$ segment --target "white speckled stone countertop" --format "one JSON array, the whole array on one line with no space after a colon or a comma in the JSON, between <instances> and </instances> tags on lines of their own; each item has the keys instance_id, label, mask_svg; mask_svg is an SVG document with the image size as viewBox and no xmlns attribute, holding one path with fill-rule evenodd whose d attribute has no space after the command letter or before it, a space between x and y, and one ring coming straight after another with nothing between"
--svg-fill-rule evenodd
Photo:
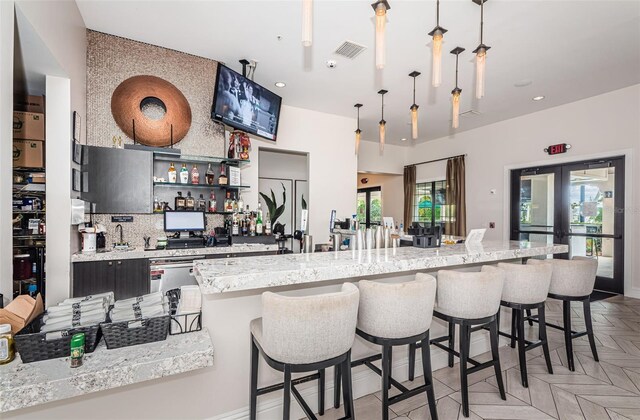
<instances>
[{"instance_id":1,"label":"white speckled stone countertop","mask_svg":"<svg viewBox=\"0 0 640 420\"><path fill-rule=\"evenodd\" d=\"M0 413L114 388L213 366L214 353L211 339L207 330L203 328L201 331L177 335L169 335L165 341L107 350L103 340L92 354L85 354L83 366L71 369L68 357L24 364L20 360L18 355L12 363L0 366Z\"/></svg>"},{"instance_id":2,"label":"white speckled stone countertop","mask_svg":"<svg viewBox=\"0 0 640 420\"><path fill-rule=\"evenodd\" d=\"M445 245L439 248L423 248L407 247L356 251L352 250L309 254L291 254L257 257L249 259L233 258L221 260L194 261L194 273L203 294L212 294L274 287L323 281L399 273L438 268L483 263L568 252L568 246L522 241L487 241L474 246L466 246L465 244Z\"/></svg>"},{"instance_id":3,"label":"white speckled stone countertop","mask_svg":"<svg viewBox=\"0 0 640 420\"><path fill-rule=\"evenodd\" d=\"M142 248L136 248L126 251L120 251L112 250L88 254L76 253L71 256L71 263L82 262L101 261L131 259L178 257L238 253L277 251L278 247L277 244L238 244L225 247L209 247L182 249L150 250L146 250Z\"/></svg>"}]
</instances>

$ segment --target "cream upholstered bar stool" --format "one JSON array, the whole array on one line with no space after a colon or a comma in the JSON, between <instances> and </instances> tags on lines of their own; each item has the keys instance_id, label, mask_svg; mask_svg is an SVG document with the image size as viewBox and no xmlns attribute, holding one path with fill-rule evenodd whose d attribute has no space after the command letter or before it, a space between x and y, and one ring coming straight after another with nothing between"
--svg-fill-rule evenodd
<instances>
[{"instance_id":1,"label":"cream upholstered bar stool","mask_svg":"<svg viewBox=\"0 0 640 420\"><path fill-rule=\"evenodd\" d=\"M547 324L548 327L562 330L564 335L568 366L571 371L575 371L572 340L587 335L593 356L595 361L599 361L593 331L590 304L590 296L594 288L598 264L596 259L576 256L570 260L560 259L551 259L545 260L531 259L527 260L527 265L543 265L547 264L552 266L552 275L548 297L563 301L563 326L561 327L551 324ZM572 301L582 301L586 331L578 332L573 331L571 327L571 309L570 305ZM529 320L539 322L533 317L528 317Z\"/></svg>"},{"instance_id":2,"label":"cream upholstered bar stool","mask_svg":"<svg viewBox=\"0 0 640 420\"><path fill-rule=\"evenodd\" d=\"M329 367L343 364L345 373L343 379L345 406L345 419L354 418L353 399L350 371L351 350L355 337L359 298L359 289L351 283L344 283L340 292L312 296L290 297L268 292L262 294L262 318L251 320L251 375L250 398L250 419L255 420L257 415L257 396L281 389L284 389L283 419L289 419L291 394L292 393L309 419L316 419L315 415L294 385L312 380L318 379L318 409L320 414L324 414L324 370ZM284 373L284 383L258 388L258 373L259 353L263 356L269 366ZM292 373L317 372L310 375L292 380Z\"/></svg>"},{"instance_id":3,"label":"cream upholstered bar stool","mask_svg":"<svg viewBox=\"0 0 640 420\"><path fill-rule=\"evenodd\" d=\"M382 394L382 420L388 419L390 405L426 392L431 418L437 420L436 400L433 387L430 352L429 345L422 348L422 361L425 384L409 390L391 376L391 350L393 346L403 346L421 341L429 342L429 331L431 326L436 289L436 280L432 275L418 273L413 281L398 283L384 283L363 280L359 282L360 300L356 334L364 340L382 347L380 354L353 361L351 367L365 365L381 376ZM341 364L336 369L334 391L339 390L339 378L346 373ZM388 396L391 385L401 392L393 397ZM339 407L339 391L336 391L334 406ZM382 370L371 362L382 359Z\"/></svg>"},{"instance_id":4,"label":"cream upholstered bar stool","mask_svg":"<svg viewBox=\"0 0 640 420\"><path fill-rule=\"evenodd\" d=\"M550 264L540 264L536 265L507 263L498 263L497 267L505 272L505 280L502 292L501 305L512 309L512 329L511 334L501 333L499 334L511 339L511 347L514 347L517 340L522 387L528 387L528 382L526 360L526 352L535 348L542 346L548 372L553 374L546 331L545 316L545 303L551 282L552 268ZM526 318L525 310L537 309L540 322L539 327L539 341L533 342L525 339L524 323ZM500 323L498 317L498 328Z\"/></svg>"},{"instance_id":5,"label":"cream upholstered bar stool","mask_svg":"<svg viewBox=\"0 0 640 420\"><path fill-rule=\"evenodd\" d=\"M498 347L498 316L505 275L504 271L492 266L483 266L480 272L461 272L449 270L442 270L438 272L438 283L436 305L434 312L435 317L448 322L449 331L448 335L411 345L409 349L409 378L413 380L415 364L415 350L418 346L424 349L431 344L449 353L449 366L454 367L454 356L460 357L460 373L463 416L469 417L468 382L467 375L486 368L494 367L500 395L502 399L506 401L506 396L501 371ZM481 363L469 357L471 332L481 329L485 326L489 326L492 360ZM460 341L459 352L454 350L455 340L455 324L460 326L459 337ZM446 346L440 342L448 341ZM468 364L474 365L469 369Z\"/></svg>"}]
</instances>

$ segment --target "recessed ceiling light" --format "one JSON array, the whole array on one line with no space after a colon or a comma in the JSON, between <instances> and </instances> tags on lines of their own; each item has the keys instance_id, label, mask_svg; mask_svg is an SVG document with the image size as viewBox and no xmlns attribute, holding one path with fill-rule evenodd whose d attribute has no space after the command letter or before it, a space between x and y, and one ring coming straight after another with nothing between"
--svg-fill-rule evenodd
<instances>
[{"instance_id":1,"label":"recessed ceiling light","mask_svg":"<svg viewBox=\"0 0 640 420\"><path fill-rule=\"evenodd\" d=\"M283 82L277 82L276 81L275 86L279 88L283 88L287 85Z\"/></svg>"},{"instance_id":2,"label":"recessed ceiling light","mask_svg":"<svg viewBox=\"0 0 640 420\"><path fill-rule=\"evenodd\" d=\"M544 97L546 96L535 96L537 97L533 97L532 100L535 101L540 101L546 98Z\"/></svg>"},{"instance_id":3,"label":"recessed ceiling light","mask_svg":"<svg viewBox=\"0 0 640 420\"><path fill-rule=\"evenodd\" d=\"M403 142L407 140L407 138L401 138L401 142L402 140Z\"/></svg>"}]
</instances>

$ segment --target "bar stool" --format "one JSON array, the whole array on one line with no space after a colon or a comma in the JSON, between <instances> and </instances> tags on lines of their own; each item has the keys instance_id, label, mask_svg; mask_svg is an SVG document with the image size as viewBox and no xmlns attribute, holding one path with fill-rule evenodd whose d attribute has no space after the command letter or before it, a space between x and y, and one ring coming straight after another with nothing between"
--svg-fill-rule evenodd
<instances>
[{"instance_id":1,"label":"bar stool","mask_svg":"<svg viewBox=\"0 0 640 420\"><path fill-rule=\"evenodd\" d=\"M498 348L498 315L505 274L502 270L492 266L483 266L481 272L461 272L446 270L438 271L438 282L437 301L434 316L449 323L449 331L448 335L422 342L417 345L410 345L409 352L409 379L413 379L415 364L415 347L429 347L424 343L429 343L449 353L449 367L453 367L454 355L460 358L461 391L463 415L469 418L468 383L467 375L489 367L494 367L497 382L501 398L506 401L506 396L501 371ZM480 330L485 326L489 326L492 360L484 363L480 363L469 357L471 332ZM455 339L455 324L460 325L459 337L460 341L460 352L454 351ZM474 367L468 368L467 363L471 363ZM448 340L447 346L440 343Z\"/></svg>"},{"instance_id":2,"label":"bar stool","mask_svg":"<svg viewBox=\"0 0 640 420\"><path fill-rule=\"evenodd\" d=\"M424 346L421 352L425 384L409 390L391 376L392 347L429 340L429 330L431 325L436 289L436 279L428 274L418 273L413 281L398 283L383 283L363 280L359 282L360 300L356 334L368 342L382 346L382 353L352 362L351 367L365 365L382 377L382 420L388 420L389 406L419 394L426 392L430 413L433 420L438 420L432 377L430 351L429 346ZM339 408L339 379L344 370L341 366L336 366L334 406ZM392 385L401 392L393 397L389 397L389 390ZM371 362L382 359L382 370Z\"/></svg>"},{"instance_id":3,"label":"bar stool","mask_svg":"<svg viewBox=\"0 0 640 420\"><path fill-rule=\"evenodd\" d=\"M544 260L532 259L527 260L527 265L539 265L548 264L552 266L552 275L548 297L563 301L563 327L547 323L547 326L564 332L565 346L569 370L575 371L572 340L587 335L593 356L595 361L599 361L594 338L590 306L590 296L593 291L594 287L598 264L596 259L575 256L571 260L557 259ZM583 305L584 316L586 331L576 332L571 329L571 309L570 305L572 301L580 301ZM528 316L528 320L542 323L536 317Z\"/></svg>"},{"instance_id":4,"label":"bar stool","mask_svg":"<svg viewBox=\"0 0 640 420\"><path fill-rule=\"evenodd\" d=\"M545 318L545 303L551 282L552 268L550 264L529 265L506 263L498 263L498 268L504 271L506 276L502 292L501 305L512 309L512 330L510 335L499 331L499 334L511 339L511 347L514 348L517 339L521 380L523 387L528 388L527 370L525 353L530 350L542 346L548 372L553 374L546 331ZM524 310L538 309L539 329L539 339L536 343L525 339L524 327L525 315Z\"/></svg>"},{"instance_id":5,"label":"bar stool","mask_svg":"<svg viewBox=\"0 0 640 420\"><path fill-rule=\"evenodd\" d=\"M349 365L351 361L350 353L355 337L359 298L359 289L351 283L344 283L341 292L312 296L292 297L266 292L262 295L262 318L255 319L250 323L251 337L251 375L250 398L250 419L255 420L257 415L257 396L284 388L283 419L289 419L291 392L309 419L317 419L294 385L313 380L318 379L318 408L320 415L324 414L324 390L325 368L343 364L345 373L343 380L346 419L354 419L353 397ZM284 373L284 382L263 388L257 388L259 353L263 356L269 366ZM318 372L292 381L292 372Z\"/></svg>"}]
</instances>

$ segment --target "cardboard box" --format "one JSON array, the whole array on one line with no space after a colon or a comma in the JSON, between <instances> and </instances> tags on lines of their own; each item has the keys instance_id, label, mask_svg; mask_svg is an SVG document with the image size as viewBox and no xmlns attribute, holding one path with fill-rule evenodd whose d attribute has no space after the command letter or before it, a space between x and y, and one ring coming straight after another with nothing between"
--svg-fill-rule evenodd
<instances>
[{"instance_id":1,"label":"cardboard box","mask_svg":"<svg viewBox=\"0 0 640 420\"><path fill-rule=\"evenodd\" d=\"M45 114L45 100L44 96L26 95L14 95L14 111L20 111Z\"/></svg>"},{"instance_id":2,"label":"cardboard box","mask_svg":"<svg viewBox=\"0 0 640 420\"><path fill-rule=\"evenodd\" d=\"M31 140L13 140L13 167L40 168L44 167L44 142Z\"/></svg>"},{"instance_id":3,"label":"cardboard box","mask_svg":"<svg viewBox=\"0 0 640 420\"><path fill-rule=\"evenodd\" d=\"M4 308L0 309L0 324L10 324L12 329L12 333L15 334L21 330L44 311L43 303L41 295L39 293L35 299L34 299L28 295L21 295L17 297Z\"/></svg>"},{"instance_id":4,"label":"cardboard box","mask_svg":"<svg viewBox=\"0 0 640 420\"><path fill-rule=\"evenodd\" d=\"M37 113L18 111L13 111L13 139L24 139L45 141L45 118L43 113Z\"/></svg>"},{"instance_id":5,"label":"cardboard box","mask_svg":"<svg viewBox=\"0 0 640 420\"><path fill-rule=\"evenodd\" d=\"M46 183L46 177L45 173L37 172L39 173L33 173L29 174L28 178L30 178L30 182L36 184L42 184Z\"/></svg>"}]
</instances>

